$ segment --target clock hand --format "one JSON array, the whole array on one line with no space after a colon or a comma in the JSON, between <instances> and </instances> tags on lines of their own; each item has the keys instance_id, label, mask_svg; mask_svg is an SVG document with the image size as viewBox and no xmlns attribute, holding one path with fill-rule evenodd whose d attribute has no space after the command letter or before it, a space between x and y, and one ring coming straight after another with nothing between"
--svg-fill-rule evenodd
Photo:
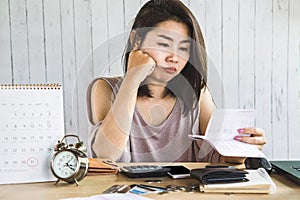
<instances>
[{"instance_id":1,"label":"clock hand","mask_svg":"<svg viewBox=\"0 0 300 200\"><path fill-rule=\"evenodd\" d=\"M67 163L68 163L69 166L69 163L75 158L71 158Z\"/></svg>"},{"instance_id":2,"label":"clock hand","mask_svg":"<svg viewBox=\"0 0 300 200\"><path fill-rule=\"evenodd\" d=\"M69 162L73 160L73 158L70 159L70 160L65 163L63 167L69 167Z\"/></svg>"},{"instance_id":3,"label":"clock hand","mask_svg":"<svg viewBox=\"0 0 300 200\"><path fill-rule=\"evenodd\" d=\"M64 163L66 164L62 167L67 167L72 170L75 171L75 168L74 170L73 165L69 165L68 161L67 163Z\"/></svg>"},{"instance_id":4,"label":"clock hand","mask_svg":"<svg viewBox=\"0 0 300 200\"><path fill-rule=\"evenodd\" d=\"M63 167L69 167L70 166L68 162L66 162Z\"/></svg>"},{"instance_id":5,"label":"clock hand","mask_svg":"<svg viewBox=\"0 0 300 200\"><path fill-rule=\"evenodd\" d=\"M69 166L68 166L71 170L75 171L75 169L71 166L73 165Z\"/></svg>"},{"instance_id":6,"label":"clock hand","mask_svg":"<svg viewBox=\"0 0 300 200\"><path fill-rule=\"evenodd\" d=\"M68 163L72 160L74 159L72 158L68 161L66 162Z\"/></svg>"}]
</instances>

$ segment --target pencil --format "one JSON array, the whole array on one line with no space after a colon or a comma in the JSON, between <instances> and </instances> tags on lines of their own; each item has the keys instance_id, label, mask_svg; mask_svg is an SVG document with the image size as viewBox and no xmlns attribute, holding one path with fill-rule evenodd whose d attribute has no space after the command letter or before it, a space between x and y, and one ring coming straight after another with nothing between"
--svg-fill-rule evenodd
<instances>
[{"instance_id":1,"label":"pencil","mask_svg":"<svg viewBox=\"0 0 300 200\"><path fill-rule=\"evenodd\" d=\"M141 188L150 190L151 191L157 191L157 189L164 190L166 190L166 188L157 186L147 185L141 184L136 185Z\"/></svg>"}]
</instances>

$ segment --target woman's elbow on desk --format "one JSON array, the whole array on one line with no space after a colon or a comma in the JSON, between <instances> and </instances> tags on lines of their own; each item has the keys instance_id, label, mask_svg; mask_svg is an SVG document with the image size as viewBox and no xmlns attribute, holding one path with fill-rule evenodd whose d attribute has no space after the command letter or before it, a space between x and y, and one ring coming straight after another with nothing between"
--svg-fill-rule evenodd
<instances>
[{"instance_id":1,"label":"woman's elbow on desk","mask_svg":"<svg viewBox=\"0 0 300 200\"><path fill-rule=\"evenodd\" d=\"M118 147L111 141L107 137L102 134L101 133L102 137L100 137L100 139L98 134L95 138L95 140L91 147L94 154L93 156L95 156L99 158L105 158L114 161L118 160L122 154L123 150Z\"/></svg>"}]
</instances>

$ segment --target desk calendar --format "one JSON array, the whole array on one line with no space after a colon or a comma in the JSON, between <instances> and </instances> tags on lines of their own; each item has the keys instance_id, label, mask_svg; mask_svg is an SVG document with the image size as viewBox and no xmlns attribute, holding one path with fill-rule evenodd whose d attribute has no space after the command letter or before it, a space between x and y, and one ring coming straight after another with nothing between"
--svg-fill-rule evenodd
<instances>
[{"instance_id":1,"label":"desk calendar","mask_svg":"<svg viewBox=\"0 0 300 200\"><path fill-rule=\"evenodd\" d=\"M56 180L51 172L49 163L53 152L53 149L58 140L62 138L64 134L63 99L63 94L61 86L57 84L45 84L37 85L1 85L0 88L0 172L0 184L18 183L35 182L39 182Z\"/></svg>"}]
</instances>

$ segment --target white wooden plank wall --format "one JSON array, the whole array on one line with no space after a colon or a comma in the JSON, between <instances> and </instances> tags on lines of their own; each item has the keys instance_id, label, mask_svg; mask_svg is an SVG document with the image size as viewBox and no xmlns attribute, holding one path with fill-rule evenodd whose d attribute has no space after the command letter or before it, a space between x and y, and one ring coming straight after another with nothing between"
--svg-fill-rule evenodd
<instances>
[{"instance_id":1,"label":"white wooden plank wall","mask_svg":"<svg viewBox=\"0 0 300 200\"><path fill-rule=\"evenodd\" d=\"M264 1L256 1L256 9L255 11L256 15L254 20L255 26L255 50L254 54L255 60L254 67L255 75L255 107L258 111L257 118L257 126L264 128L267 134L266 136L268 141L267 145L265 149L265 153L270 156L273 156L273 148L280 148L280 143L276 146L273 147L273 139L275 134L272 128L273 121L272 112L272 94L271 90L272 86L271 82L272 66L272 5L272 0L268 0ZM278 135L283 133L277 132Z\"/></svg>"},{"instance_id":2,"label":"white wooden plank wall","mask_svg":"<svg viewBox=\"0 0 300 200\"><path fill-rule=\"evenodd\" d=\"M296 0L182 0L192 10L198 19L205 37L208 54L209 72L209 86L219 108L254 108L258 111L256 125L266 130L268 143L264 149L265 154L271 159L300 159L299 102L298 92L300 83L299 77L300 55L300 1ZM63 84L64 88L65 120L66 133L78 133L86 142L88 125L87 123L85 94L88 83L95 77L117 75L122 74L121 58L130 27L137 12L147 0L0 0L0 83L47 83L57 82Z\"/></svg>"}]
</instances>

